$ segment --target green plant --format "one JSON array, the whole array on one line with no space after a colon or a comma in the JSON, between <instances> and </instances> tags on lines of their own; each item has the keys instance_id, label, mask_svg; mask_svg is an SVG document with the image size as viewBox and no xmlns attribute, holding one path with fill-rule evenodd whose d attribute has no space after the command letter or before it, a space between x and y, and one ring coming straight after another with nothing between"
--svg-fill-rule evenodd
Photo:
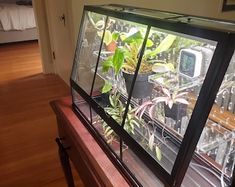
<instances>
[{"instance_id":1,"label":"green plant","mask_svg":"<svg viewBox=\"0 0 235 187\"><path fill-rule=\"evenodd\" d=\"M106 60L102 62L102 66L103 72L107 72L111 69L113 69L116 77L118 75L121 69L122 69L127 72L133 74L137 66L139 53L140 50L143 42L143 37L140 30L136 32L128 37L121 35L121 37L123 40L124 46L123 48L119 47L117 47L114 54L106 59ZM142 58L142 61L140 66L139 73L148 73L152 71L152 69L153 65L157 62L156 57L156 55L169 49L170 47L173 43L176 37L176 36L168 34L166 37L158 46L156 49L153 50L147 49L153 46L153 42L149 39L147 41L146 46L146 50ZM110 82L106 81L105 80L105 84L102 89L102 93L104 93L108 92L112 89L112 85Z\"/></svg>"},{"instance_id":2,"label":"green plant","mask_svg":"<svg viewBox=\"0 0 235 187\"><path fill-rule=\"evenodd\" d=\"M125 54L125 62L123 65L123 69L129 73L133 73L135 70L137 66L139 53L142 46L143 41L143 37L140 30L132 35L124 39L123 41L125 44L124 48ZM154 49L153 50L149 49L153 46L153 41L149 39L147 40L145 52L142 58L142 61L140 66L139 73L147 73L152 71L152 66L157 62L157 58L156 57L158 54L168 50L171 46L176 38L176 36L169 34L168 34L165 39L163 39L159 45Z\"/></svg>"},{"instance_id":3,"label":"green plant","mask_svg":"<svg viewBox=\"0 0 235 187\"><path fill-rule=\"evenodd\" d=\"M119 36L119 32L116 31L112 32L109 30L105 30L105 32L103 41L107 47L109 45L113 42L116 42L118 40ZM101 38L102 38L103 32L104 31L97 31L98 36Z\"/></svg>"},{"instance_id":4,"label":"green plant","mask_svg":"<svg viewBox=\"0 0 235 187\"><path fill-rule=\"evenodd\" d=\"M124 113L125 111L125 107L120 99L120 93L113 93L115 94L110 94L109 98L110 104L110 106L104 108L105 112L107 112L117 123L121 125L123 118ZM130 134L135 134L135 130L134 132L135 127L140 127L141 121L136 118L135 113L135 109L133 109L130 105L129 107L126 120L125 119L124 129ZM108 143L110 143L115 139L116 135L112 128L105 122L103 120L103 129L104 135L107 140Z\"/></svg>"},{"instance_id":5,"label":"green plant","mask_svg":"<svg viewBox=\"0 0 235 187\"><path fill-rule=\"evenodd\" d=\"M117 77L122 67L124 60L124 51L122 49L118 48L116 48L114 55L111 56L106 60L102 63L102 70L105 74L106 73L111 69L113 70L115 77L116 80L117 78ZM105 83L102 89L102 93L106 93L110 91L111 90L113 86L112 85L109 81L105 80Z\"/></svg>"},{"instance_id":6,"label":"green plant","mask_svg":"<svg viewBox=\"0 0 235 187\"><path fill-rule=\"evenodd\" d=\"M147 133L145 137L147 140L146 144L149 149L153 152L155 152L156 158L160 161L162 157L162 155L160 147L160 143L156 143L155 138L155 129L154 131L150 131L150 129L146 126L143 127L143 121L140 119L138 119L135 112L136 108L132 108L130 105L128 112L127 117L125 121L124 128L129 134L135 134L135 129L136 127L140 128L140 126L141 126L147 130ZM105 107L104 109L117 123L121 125L123 118L123 116L125 111L125 107L121 101L120 98L120 93L113 93L115 94L110 94L109 99L110 103L110 107ZM114 131L107 123L102 120L102 123L104 136L109 144L111 144L116 138L117 137L115 132Z\"/></svg>"},{"instance_id":7,"label":"green plant","mask_svg":"<svg viewBox=\"0 0 235 187\"><path fill-rule=\"evenodd\" d=\"M112 32L109 30L111 25L112 25L116 22L115 21L114 19L109 19L107 23L106 28L105 27L105 21L103 17L98 18L97 14L95 17L91 12L88 12L88 18L91 24L97 31L97 35L101 38L102 38L104 29L105 29L105 32L103 41L105 44L107 46L113 42L116 42L118 40L119 36L119 32L116 31ZM97 20L98 19L100 20Z\"/></svg>"}]
</instances>

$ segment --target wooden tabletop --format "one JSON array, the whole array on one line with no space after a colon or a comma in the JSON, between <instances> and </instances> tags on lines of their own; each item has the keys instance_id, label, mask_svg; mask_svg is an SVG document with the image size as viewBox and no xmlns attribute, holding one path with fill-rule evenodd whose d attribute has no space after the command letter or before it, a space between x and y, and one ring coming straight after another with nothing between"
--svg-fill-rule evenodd
<instances>
[{"instance_id":1,"label":"wooden tabletop","mask_svg":"<svg viewBox=\"0 0 235 187\"><path fill-rule=\"evenodd\" d=\"M62 116L66 121L68 126L73 134L70 135L77 138L75 140L73 137L73 141L77 141L76 144L78 144L80 149L82 149L86 156L86 162L89 162L93 167L96 171L95 173L98 173L99 177L103 180L102 182L107 186L121 186L123 187L130 186L123 176L122 175L113 164L107 156L87 129L78 118L72 109L72 104L71 97L67 97L56 101L51 102L51 105L53 109L57 116Z\"/></svg>"}]
</instances>

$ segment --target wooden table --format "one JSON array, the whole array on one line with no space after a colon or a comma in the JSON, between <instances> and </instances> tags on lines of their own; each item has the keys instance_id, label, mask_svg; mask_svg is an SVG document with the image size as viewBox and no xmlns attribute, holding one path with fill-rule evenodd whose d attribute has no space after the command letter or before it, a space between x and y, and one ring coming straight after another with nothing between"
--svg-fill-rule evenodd
<instances>
[{"instance_id":1,"label":"wooden table","mask_svg":"<svg viewBox=\"0 0 235 187\"><path fill-rule=\"evenodd\" d=\"M69 159L71 160L79 174L85 185L94 187L97 186L119 186L123 187L130 186L129 184L109 159L86 128L81 122L75 114L72 109L72 104L71 97L67 97L50 103L55 113L57 118L58 128L58 134L59 136L56 140L59 147L59 155L66 179L69 187L74 187L74 183L69 161Z\"/></svg>"}]
</instances>

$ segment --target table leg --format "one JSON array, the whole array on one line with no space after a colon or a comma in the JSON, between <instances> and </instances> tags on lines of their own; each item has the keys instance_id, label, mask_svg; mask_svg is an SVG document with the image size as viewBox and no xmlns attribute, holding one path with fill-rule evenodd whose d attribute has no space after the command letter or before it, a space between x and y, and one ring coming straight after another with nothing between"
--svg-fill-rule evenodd
<instances>
[{"instance_id":1,"label":"table leg","mask_svg":"<svg viewBox=\"0 0 235 187\"><path fill-rule=\"evenodd\" d=\"M69 159L69 157L66 151L66 150L61 143L59 138L56 138L56 141L58 145L58 152L61 164L65 175L66 181L68 185L68 187L75 187L74 182L73 176L72 173L70 164Z\"/></svg>"}]
</instances>

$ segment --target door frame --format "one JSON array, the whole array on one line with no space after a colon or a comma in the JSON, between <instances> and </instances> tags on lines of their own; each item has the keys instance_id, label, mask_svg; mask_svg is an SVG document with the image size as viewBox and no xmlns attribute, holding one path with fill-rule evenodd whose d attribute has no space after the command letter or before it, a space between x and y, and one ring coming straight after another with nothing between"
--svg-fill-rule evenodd
<instances>
[{"instance_id":1,"label":"door frame","mask_svg":"<svg viewBox=\"0 0 235 187\"><path fill-rule=\"evenodd\" d=\"M51 13L49 4L48 0L32 0L33 4L34 11L38 32L39 38L38 38L41 56L42 65L43 71L43 73L48 74L57 74L56 64L56 60L54 60L52 51L55 51L55 46L52 29L52 25L49 17ZM74 47L74 38L72 34L74 33L72 9L72 0L66 0L66 4L67 20L68 28L71 36L70 37L72 47Z\"/></svg>"},{"instance_id":2,"label":"door frame","mask_svg":"<svg viewBox=\"0 0 235 187\"><path fill-rule=\"evenodd\" d=\"M47 19L45 7L45 0L32 0L35 18L36 23L38 32L38 39L41 56L41 61L43 72L44 73L46 74L55 73L54 69L54 65L52 61L51 46L50 42L49 41L49 35Z\"/></svg>"},{"instance_id":3,"label":"door frame","mask_svg":"<svg viewBox=\"0 0 235 187\"><path fill-rule=\"evenodd\" d=\"M60 75L61 71L61 62L59 61L60 59L58 56L60 55L58 51L57 52L58 46L58 44L57 39L55 35L56 31L54 27L52 27L56 24L52 21L55 21L54 17L54 7L51 1L49 0L44 0L45 2L46 19L48 27L48 32L49 38L48 43L50 43L51 55L51 61L53 62L54 66L54 72L60 76L67 84L69 84L69 80L64 76L66 75ZM65 29L67 30L66 34L68 31L68 43L70 49L70 46L72 51L73 49L73 42L71 34L72 34L71 25L71 18L69 15L70 8L71 0L64 0L65 5L65 9L64 13L65 17L65 25L66 23ZM71 64L69 65L66 65L66 68L70 66L72 67L72 61Z\"/></svg>"}]
</instances>

